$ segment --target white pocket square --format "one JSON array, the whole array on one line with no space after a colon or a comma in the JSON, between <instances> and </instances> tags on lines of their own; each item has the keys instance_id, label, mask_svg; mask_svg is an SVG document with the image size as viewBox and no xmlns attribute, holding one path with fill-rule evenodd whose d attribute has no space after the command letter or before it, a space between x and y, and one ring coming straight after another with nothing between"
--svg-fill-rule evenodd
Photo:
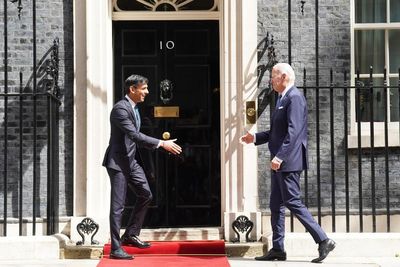
<instances>
[{"instance_id":1,"label":"white pocket square","mask_svg":"<svg viewBox=\"0 0 400 267\"><path fill-rule=\"evenodd\" d=\"M279 106L281 107L278 107L278 109L283 109L283 106Z\"/></svg>"}]
</instances>

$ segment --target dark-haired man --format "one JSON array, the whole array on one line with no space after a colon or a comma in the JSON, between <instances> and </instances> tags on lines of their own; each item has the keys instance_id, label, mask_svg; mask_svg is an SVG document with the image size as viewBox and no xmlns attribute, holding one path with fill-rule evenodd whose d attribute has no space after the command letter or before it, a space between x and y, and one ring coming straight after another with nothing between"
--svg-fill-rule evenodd
<instances>
[{"instance_id":1,"label":"dark-haired man","mask_svg":"<svg viewBox=\"0 0 400 267\"><path fill-rule=\"evenodd\" d=\"M121 245L130 245L142 248L146 248L151 246L151 244L143 241L138 238L148 207L152 199L152 194L146 177L143 169L136 159L137 145L150 149L155 149L160 147L173 154L180 154L182 150L180 146L175 143L176 139L165 141L148 136L140 132L140 127L141 121L138 109L137 104L144 101L149 92L148 87L148 79L139 75L131 75L125 81L125 97L114 105L110 115L111 133L109 144L104 157L103 164L106 168L110 178L111 186L110 222L111 248L110 258L119 259L134 259L124 250ZM120 237L121 220L125 202L127 189L128 184L137 196L135 206L130 217L124 234Z\"/></svg>"}]
</instances>

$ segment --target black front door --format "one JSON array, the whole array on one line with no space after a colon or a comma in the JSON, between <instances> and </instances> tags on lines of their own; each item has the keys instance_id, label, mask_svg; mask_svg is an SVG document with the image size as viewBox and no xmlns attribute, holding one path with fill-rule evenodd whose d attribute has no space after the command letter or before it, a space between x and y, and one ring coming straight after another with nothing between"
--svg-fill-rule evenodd
<instances>
[{"instance_id":1,"label":"black front door","mask_svg":"<svg viewBox=\"0 0 400 267\"><path fill-rule=\"evenodd\" d=\"M146 218L144 227L220 226L220 135L219 44L218 21L145 21L141 22L114 22L115 74L115 102L123 97L123 82L130 74L137 73L149 78L149 94L144 102L139 105L142 121L141 132L160 139L166 138L177 139L177 143L183 147L183 153L179 157L167 154L161 148L154 151L140 149L140 155L154 198ZM135 202L134 193L129 190L127 194L129 204L125 207L124 224Z\"/></svg>"}]
</instances>

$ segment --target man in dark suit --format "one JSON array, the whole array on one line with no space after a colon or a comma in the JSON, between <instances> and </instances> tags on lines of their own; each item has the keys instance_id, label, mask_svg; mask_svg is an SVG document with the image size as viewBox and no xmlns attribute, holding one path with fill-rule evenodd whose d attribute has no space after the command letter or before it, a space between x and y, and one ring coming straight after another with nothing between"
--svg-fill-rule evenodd
<instances>
[{"instance_id":1,"label":"man in dark suit","mask_svg":"<svg viewBox=\"0 0 400 267\"><path fill-rule=\"evenodd\" d=\"M307 104L305 99L301 92L294 86L295 76L293 69L289 64L283 63L278 63L273 67L271 80L273 88L279 95L275 110L272 116L269 131L259 132L254 135L248 132L241 137L241 141L248 144L253 143L257 145L263 144L268 142L272 160L271 165L272 172L271 183L270 205L271 215L271 223L273 234L273 248L264 255L254 259L267 261L278 260L286 261L286 253L284 249L285 219L285 207L287 207L300 221L312 236L315 242L319 244L319 257L311 261L314 262L321 262L335 247L335 242L328 238L326 234L312 216L300 199L301 194L300 189L300 173L307 168Z\"/></svg>"},{"instance_id":2,"label":"man in dark suit","mask_svg":"<svg viewBox=\"0 0 400 267\"><path fill-rule=\"evenodd\" d=\"M111 248L110 258L119 259L133 259L132 256L125 252L121 245L132 245L141 248L145 248L150 247L150 243L142 241L138 238L147 209L152 199L152 194L146 177L144 171L136 154L138 145L150 149L155 149L160 147L173 154L180 154L182 150L180 146L175 143L176 139L172 140L164 141L145 135L140 132L140 124L141 122L137 104L143 102L148 92L148 79L139 75L132 75L125 80L125 97L114 105L110 115L111 129L111 135L108 147L105 154L103 164L106 168L110 178L111 186L110 222ZM128 185L132 188L137 197L134 209L130 217L124 234L120 237L120 233L122 214L124 207L127 189Z\"/></svg>"}]
</instances>

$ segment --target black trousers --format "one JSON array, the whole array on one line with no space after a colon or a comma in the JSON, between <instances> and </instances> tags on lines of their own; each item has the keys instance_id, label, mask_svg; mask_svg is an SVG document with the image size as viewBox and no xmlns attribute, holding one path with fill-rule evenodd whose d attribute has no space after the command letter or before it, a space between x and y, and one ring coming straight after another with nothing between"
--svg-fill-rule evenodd
<instances>
[{"instance_id":1,"label":"black trousers","mask_svg":"<svg viewBox=\"0 0 400 267\"><path fill-rule=\"evenodd\" d=\"M130 216L125 232L126 235L134 235L139 236L145 216L149 205L152 199L152 194L147 179L143 170L139 164L135 163L134 166L130 172L123 172L108 168L107 169L110 179L111 186L110 221L111 249L114 250L120 248L121 244L120 233L122 217L123 212L126 199L127 187L129 185L136 195L136 202L133 210Z\"/></svg>"}]
</instances>

